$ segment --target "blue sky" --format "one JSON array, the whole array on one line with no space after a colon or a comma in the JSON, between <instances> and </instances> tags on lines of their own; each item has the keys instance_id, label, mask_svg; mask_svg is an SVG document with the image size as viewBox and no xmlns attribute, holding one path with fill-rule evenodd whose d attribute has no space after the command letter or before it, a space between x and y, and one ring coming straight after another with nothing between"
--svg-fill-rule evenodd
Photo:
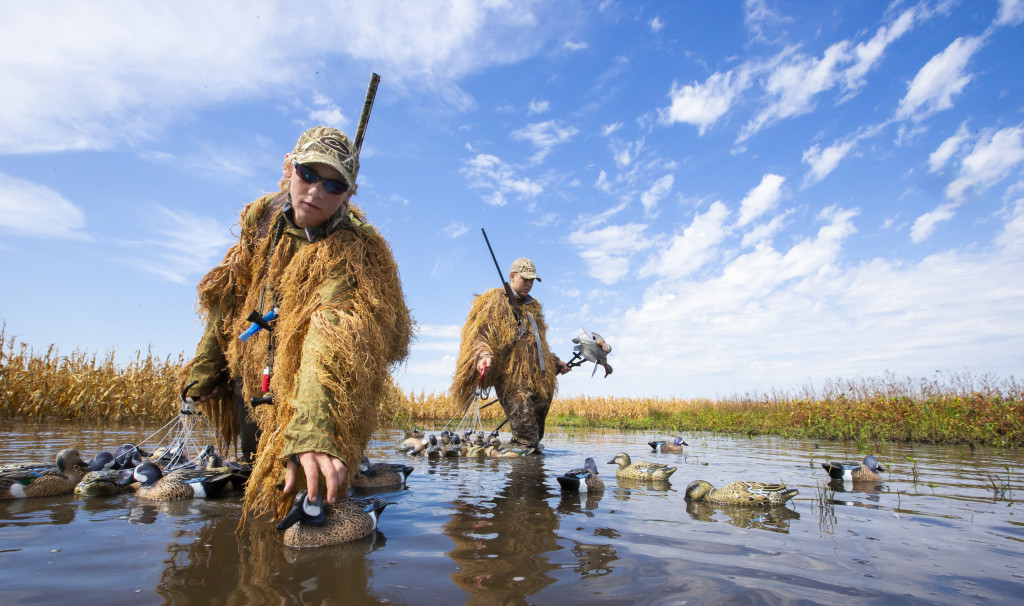
<instances>
[{"instance_id":1,"label":"blue sky","mask_svg":"<svg viewBox=\"0 0 1024 606\"><path fill-rule=\"evenodd\" d=\"M580 326L602 333L612 346L610 378L580 368L560 380L562 395L708 397L820 386L828 379L966 372L1019 377L1024 341L1024 4L1023 0L891 2L642 2L390 1L317 3L252 1L240 2L0 2L0 316L9 338L66 353L77 349L127 360L140 350L162 356L193 353L201 328L194 312L195 284L235 239L239 209L277 185L283 157L305 127L327 123L353 134L371 71L382 78L363 150L357 202L392 244L419 332L409 361L396 375L405 390L443 392L453 373L459 330L474 294L500 284L479 230L485 228L503 266L529 255L543 280L533 292L545 305L552 349L567 359Z\"/></svg>"}]
</instances>

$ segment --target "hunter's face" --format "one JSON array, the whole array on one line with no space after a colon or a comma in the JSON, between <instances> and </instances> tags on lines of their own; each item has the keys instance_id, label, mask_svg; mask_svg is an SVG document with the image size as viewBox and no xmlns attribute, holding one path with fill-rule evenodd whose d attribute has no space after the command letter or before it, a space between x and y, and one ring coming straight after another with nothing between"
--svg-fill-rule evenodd
<instances>
[{"instance_id":1,"label":"hunter's face","mask_svg":"<svg viewBox=\"0 0 1024 606\"><path fill-rule=\"evenodd\" d=\"M509 285L521 299L529 294L534 284L534 279L523 278L520 273L513 272L510 275Z\"/></svg>"}]
</instances>

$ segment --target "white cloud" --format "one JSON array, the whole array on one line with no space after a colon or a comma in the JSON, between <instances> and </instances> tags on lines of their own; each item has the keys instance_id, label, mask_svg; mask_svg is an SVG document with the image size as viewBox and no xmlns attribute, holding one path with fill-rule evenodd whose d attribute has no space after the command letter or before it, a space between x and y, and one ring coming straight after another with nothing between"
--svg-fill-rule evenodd
<instances>
[{"instance_id":1,"label":"white cloud","mask_svg":"<svg viewBox=\"0 0 1024 606\"><path fill-rule=\"evenodd\" d=\"M584 50L588 48L588 44L584 42L578 42L566 41L562 47L566 49L572 51L577 51Z\"/></svg>"},{"instance_id":2,"label":"white cloud","mask_svg":"<svg viewBox=\"0 0 1024 606\"><path fill-rule=\"evenodd\" d=\"M550 107L549 102L545 100L539 101L535 100L531 100L528 107L528 114L530 115L542 113L549 111Z\"/></svg>"},{"instance_id":3,"label":"white cloud","mask_svg":"<svg viewBox=\"0 0 1024 606\"><path fill-rule=\"evenodd\" d=\"M73 203L51 188L0 173L0 230L13 232L31 236L82 239L90 239L84 230L85 218L83 212Z\"/></svg>"},{"instance_id":4,"label":"white cloud","mask_svg":"<svg viewBox=\"0 0 1024 606\"><path fill-rule=\"evenodd\" d=\"M556 13L538 20L533 9L558 13L559 7L491 2L424 0L411 12L398 0L363 3L328 3L312 11L297 10L294 5L262 0L210 2L185 0L171 4L139 3L66 4L60 6L60 20L36 4L6 5L0 25L0 77L6 93L0 98L0 153L28 153L65 150L106 149L151 138L175 119L194 108L260 96L311 95L310 62L342 58L346 65L374 64L400 93L419 94L425 92L463 108L474 103L455 83L461 76L491 65L509 64L534 54L561 32ZM344 114L327 107L312 110L318 118L343 120ZM351 113L358 113L364 79L362 75L351 84L356 93Z\"/></svg>"},{"instance_id":5,"label":"white cloud","mask_svg":"<svg viewBox=\"0 0 1024 606\"><path fill-rule=\"evenodd\" d=\"M641 196L641 202L646 214L650 214L654 212L659 201L671 192L674 182L674 176L670 174L660 178L646 191Z\"/></svg>"},{"instance_id":6,"label":"white cloud","mask_svg":"<svg viewBox=\"0 0 1024 606\"><path fill-rule=\"evenodd\" d=\"M672 100L671 105L659 111L659 119L663 124L688 123L698 127L700 136L728 111L739 95L749 86L750 80L748 73L742 70L738 72L730 71L725 73L717 72L711 75L705 82L679 86L673 82L669 95Z\"/></svg>"},{"instance_id":7,"label":"white cloud","mask_svg":"<svg viewBox=\"0 0 1024 606\"><path fill-rule=\"evenodd\" d=\"M315 93L313 100L314 109L309 112L309 118L313 123L331 126L341 129L345 128L347 120L340 107L329 98L319 93Z\"/></svg>"},{"instance_id":8,"label":"white cloud","mask_svg":"<svg viewBox=\"0 0 1024 606\"><path fill-rule=\"evenodd\" d=\"M776 206L781 196L781 189L786 178L775 174L769 173L763 176L761 181L757 186L750 190L741 202L739 216L735 225L741 227L748 224Z\"/></svg>"},{"instance_id":9,"label":"white cloud","mask_svg":"<svg viewBox=\"0 0 1024 606\"><path fill-rule=\"evenodd\" d=\"M808 187L819 182L838 167L839 163L849 154L856 142L855 138L823 149L816 144L802 154L802 161L811 167L809 172L804 176L803 188Z\"/></svg>"},{"instance_id":10,"label":"white cloud","mask_svg":"<svg viewBox=\"0 0 1024 606\"><path fill-rule=\"evenodd\" d=\"M968 189L973 187L982 188L990 187L1006 177L1011 176L1024 164L1024 127L1008 127L993 133L986 133L981 136L970 153L962 161L958 177L946 187L946 194L950 199L959 201L964 198Z\"/></svg>"},{"instance_id":11,"label":"white cloud","mask_svg":"<svg viewBox=\"0 0 1024 606\"><path fill-rule=\"evenodd\" d=\"M933 173L937 173L945 166L952 156L960 150L964 143L968 142L970 138L967 128L966 123L962 123L955 134L944 141L940 145L933 153L929 155L929 171Z\"/></svg>"},{"instance_id":12,"label":"white cloud","mask_svg":"<svg viewBox=\"0 0 1024 606\"><path fill-rule=\"evenodd\" d=\"M1013 26L1020 25L1024 20L1024 0L1000 0L999 5L999 11L995 23L998 25Z\"/></svg>"},{"instance_id":13,"label":"white cloud","mask_svg":"<svg viewBox=\"0 0 1024 606\"><path fill-rule=\"evenodd\" d=\"M544 191L542 187L528 178L517 175L515 169L495 156L487 154L479 154L467 160L460 171L466 178L471 188L483 190L484 201L491 205L504 206L507 202L506 195L514 194L521 199L535 197Z\"/></svg>"},{"instance_id":14,"label":"white cloud","mask_svg":"<svg viewBox=\"0 0 1024 606\"><path fill-rule=\"evenodd\" d=\"M951 220L956 214L956 210L959 204L951 203L946 203L939 206L935 209L918 217L915 221L910 232L911 241L915 243L920 243L927 239L934 231L937 224L943 222Z\"/></svg>"},{"instance_id":15,"label":"white cloud","mask_svg":"<svg viewBox=\"0 0 1024 606\"><path fill-rule=\"evenodd\" d=\"M656 16L649 23L650 27L653 32L659 32L664 28L665 24L660 18Z\"/></svg>"},{"instance_id":16,"label":"white cloud","mask_svg":"<svg viewBox=\"0 0 1024 606\"><path fill-rule=\"evenodd\" d=\"M539 163L544 159L555 145L566 142L578 133L578 129L570 126L564 126L553 119L545 122L529 124L524 128L511 133L511 137L516 140L524 140L529 142L538 150L530 160L534 163Z\"/></svg>"},{"instance_id":17,"label":"white cloud","mask_svg":"<svg viewBox=\"0 0 1024 606\"><path fill-rule=\"evenodd\" d=\"M900 119L910 118L920 120L936 112L951 108L953 104L953 97L961 92L973 77L965 72L968 61L982 47L983 39L978 37L960 37L955 40L944 50L930 59L920 70L909 85L907 95L901 100L895 116Z\"/></svg>"},{"instance_id":18,"label":"white cloud","mask_svg":"<svg viewBox=\"0 0 1024 606\"><path fill-rule=\"evenodd\" d=\"M443 228L443 233L448 237L453 239L461 236L468 232L469 228L465 224L460 221L453 221Z\"/></svg>"},{"instance_id":19,"label":"white cloud","mask_svg":"<svg viewBox=\"0 0 1024 606\"><path fill-rule=\"evenodd\" d=\"M844 86L847 90L859 90L864 84L866 75L882 58L886 49L894 42L912 29L918 14L918 7L913 7L904 11L890 24L878 28L874 37L866 42L859 43L852 49L853 64L843 72Z\"/></svg>"},{"instance_id":20,"label":"white cloud","mask_svg":"<svg viewBox=\"0 0 1024 606\"><path fill-rule=\"evenodd\" d=\"M587 265L589 275L606 284L614 284L626 276L630 270L631 260L634 255L651 247L652 243L643 235L647 225L630 223L623 225L615 225L591 231L578 230L569 234L569 242L578 249L580 256Z\"/></svg>"},{"instance_id":21,"label":"white cloud","mask_svg":"<svg viewBox=\"0 0 1024 606\"><path fill-rule=\"evenodd\" d=\"M156 238L142 241L121 242L136 253L123 259L125 263L177 283L184 283L188 280L207 271L218 262L224 251L235 241L229 235L228 227L209 217L201 217L185 211L174 211L162 206L156 206L156 216L151 216L149 221Z\"/></svg>"},{"instance_id":22,"label":"white cloud","mask_svg":"<svg viewBox=\"0 0 1024 606\"><path fill-rule=\"evenodd\" d=\"M714 202L705 213L696 215L691 223L681 233L670 238L667 245L640 270L640 277L652 276L674 280L683 280L718 256L718 247L726 237L725 222L730 212L722 202Z\"/></svg>"},{"instance_id":23,"label":"white cloud","mask_svg":"<svg viewBox=\"0 0 1024 606\"><path fill-rule=\"evenodd\" d=\"M620 122L616 122L605 126L602 129L602 136L608 136L621 129L624 125Z\"/></svg>"}]
</instances>

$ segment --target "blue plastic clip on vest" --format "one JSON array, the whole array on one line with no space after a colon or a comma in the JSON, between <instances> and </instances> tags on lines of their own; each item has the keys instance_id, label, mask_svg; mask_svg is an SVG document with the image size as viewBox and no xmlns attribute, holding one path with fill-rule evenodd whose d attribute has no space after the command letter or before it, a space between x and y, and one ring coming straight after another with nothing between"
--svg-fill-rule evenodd
<instances>
[{"instance_id":1,"label":"blue plastic clip on vest","mask_svg":"<svg viewBox=\"0 0 1024 606\"><path fill-rule=\"evenodd\" d=\"M239 339L244 342L245 341L255 334L265 326L269 326L269 322L277 318L278 314L278 310L274 308L262 317L260 322L254 321L252 325L239 336ZM251 314L249 319L253 319Z\"/></svg>"}]
</instances>

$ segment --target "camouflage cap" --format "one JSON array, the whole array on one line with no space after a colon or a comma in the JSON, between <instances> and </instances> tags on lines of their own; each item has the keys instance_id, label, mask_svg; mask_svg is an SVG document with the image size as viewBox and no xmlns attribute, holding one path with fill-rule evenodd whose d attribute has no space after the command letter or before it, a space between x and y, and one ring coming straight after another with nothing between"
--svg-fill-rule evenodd
<instances>
[{"instance_id":1,"label":"camouflage cap","mask_svg":"<svg viewBox=\"0 0 1024 606\"><path fill-rule=\"evenodd\" d=\"M535 279L538 281L542 281L541 279L537 274L535 265L529 258L517 258L512 264L509 272L519 273L523 278L530 279Z\"/></svg>"},{"instance_id":2,"label":"camouflage cap","mask_svg":"<svg viewBox=\"0 0 1024 606\"><path fill-rule=\"evenodd\" d=\"M353 144L343 132L332 127L316 126L305 131L298 140L292 152L293 159L300 164L321 163L329 165L339 171L351 188L355 184L359 166L359 160Z\"/></svg>"}]
</instances>

